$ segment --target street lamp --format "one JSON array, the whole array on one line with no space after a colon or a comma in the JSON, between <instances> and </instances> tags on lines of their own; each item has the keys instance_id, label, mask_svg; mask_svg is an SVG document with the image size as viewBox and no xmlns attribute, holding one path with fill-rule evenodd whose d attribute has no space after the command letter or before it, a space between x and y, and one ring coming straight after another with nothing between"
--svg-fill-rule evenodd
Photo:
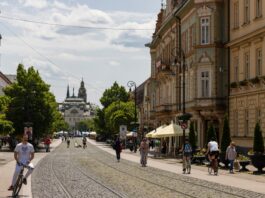
<instances>
[{"instance_id":1,"label":"street lamp","mask_svg":"<svg viewBox=\"0 0 265 198\"><path fill-rule=\"evenodd\" d=\"M185 103L185 78L186 62L185 53L181 46L181 18L177 16L175 16L178 21L178 41L179 39L178 46L178 56L176 52L176 54L175 61L177 58L177 63L176 65L181 69L182 77L182 89L183 87L182 94L182 115L177 118L180 120L181 120L181 126L183 130L183 145L185 142L185 130L187 127L187 122L190 118L192 115L188 113L189 114L186 114ZM180 94L181 96L181 93Z\"/></svg>"},{"instance_id":2,"label":"street lamp","mask_svg":"<svg viewBox=\"0 0 265 198\"><path fill-rule=\"evenodd\" d=\"M136 83L133 81L128 81L127 85L129 88L129 92L133 91L131 89L133 86L134 88L134 103L135 101L134 108L134 121L135 131L137 134L137 116L136 103L136 99L137 101L136 96L137 96L136 93ZM134 152L136 152L137 148L136 136L134 139Z\"/></svg>"}]
</instances>

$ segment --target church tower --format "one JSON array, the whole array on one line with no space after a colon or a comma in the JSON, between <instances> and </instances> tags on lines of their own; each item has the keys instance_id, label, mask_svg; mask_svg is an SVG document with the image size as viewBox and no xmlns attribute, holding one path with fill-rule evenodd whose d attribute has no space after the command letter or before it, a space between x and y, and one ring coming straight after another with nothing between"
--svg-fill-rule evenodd
<instances>
[{"instance_id":1,"label":"church tower","mask_svg":"<svg viewBox=\"0 0 265 198\"><path fill-rule=\"evenodd\" d=\"M87 102L87 98L86 89L84 86L84 82L83 79L82 79L78 94L78 98L83 98L84 102L86 103Z\"/></svg>"},{"instance_id":2,"label":"church tower","mask_svg":"<svg viewBox=\"0 0 265 198\"><path fill-rule=\"evenodd\" d=\"M70 97L69 86L68 84L67 89L67 93L66 98L69 98Z\"/></svg>"}]
</instances>

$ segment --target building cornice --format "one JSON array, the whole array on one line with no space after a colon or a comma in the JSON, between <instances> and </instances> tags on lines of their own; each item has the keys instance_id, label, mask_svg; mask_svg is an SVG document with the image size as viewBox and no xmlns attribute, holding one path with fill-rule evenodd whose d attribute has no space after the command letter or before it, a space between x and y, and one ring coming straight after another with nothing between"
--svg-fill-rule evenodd
<instances>
[{"instance_id":1,"label":"building cornice","mask_svg":"<svg viewBox=\"0 0 265 198\"><path fill-rule=\"evenodd\" d=\"M249 42L255 40L259 37L265 37L265 27L263 27L259 29L240 37L230 41L226 46L227 47L233 48L243 44L247 42Z\"/></svg>"}]
</instances>

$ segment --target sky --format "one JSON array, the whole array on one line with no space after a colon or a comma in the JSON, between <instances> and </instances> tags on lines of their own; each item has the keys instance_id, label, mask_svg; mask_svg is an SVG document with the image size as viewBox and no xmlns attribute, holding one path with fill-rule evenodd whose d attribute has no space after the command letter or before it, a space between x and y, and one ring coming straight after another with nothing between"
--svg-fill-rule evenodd
<instances>
[{"instance_id":1,"label":"sky","mask_svg":"<svg viewBox=\"0 0 265 198\"><path fill-rule=\"evenodd\" d=\"M88 101L100 106L99 100L105 89L110 88L112 84L116 81L128 89L127 84L129 80L135 81L137 86L144 82L150 75L150 57L149 48L145 48L145 44L151 41L154 30L157 17L161 4L161 0L0 0L0 33L2 36L0 51L1 58L0 63L0 71L6 74L15 74L18 64L21 63L27 68L33 66L37 69L45 82L51 85L51 90L56 97L57 102L63 102L66 95L67 85L69 84L72 93L74 87L76 96L83 77L87 91ZM25 22L27 21L41 22L37 23Z\"/></svg>"}]
</instances>

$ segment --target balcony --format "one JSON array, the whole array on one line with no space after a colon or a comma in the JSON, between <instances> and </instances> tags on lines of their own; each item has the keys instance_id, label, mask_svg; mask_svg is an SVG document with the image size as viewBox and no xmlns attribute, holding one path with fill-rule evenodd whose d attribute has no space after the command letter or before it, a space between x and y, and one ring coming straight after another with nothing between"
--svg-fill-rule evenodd
<instances>
[{"instance_id":1,"label":"balcony","mask_svg":"<svg viewBox=\"0 0 265 198\"><path fill-rule=\"evenodd\" d=\"M172 73L173 71L171 69L169 61L162 61L160 60L156 62L156 71L157 75L159 73Z\"/></svg>"}]
</instances>

